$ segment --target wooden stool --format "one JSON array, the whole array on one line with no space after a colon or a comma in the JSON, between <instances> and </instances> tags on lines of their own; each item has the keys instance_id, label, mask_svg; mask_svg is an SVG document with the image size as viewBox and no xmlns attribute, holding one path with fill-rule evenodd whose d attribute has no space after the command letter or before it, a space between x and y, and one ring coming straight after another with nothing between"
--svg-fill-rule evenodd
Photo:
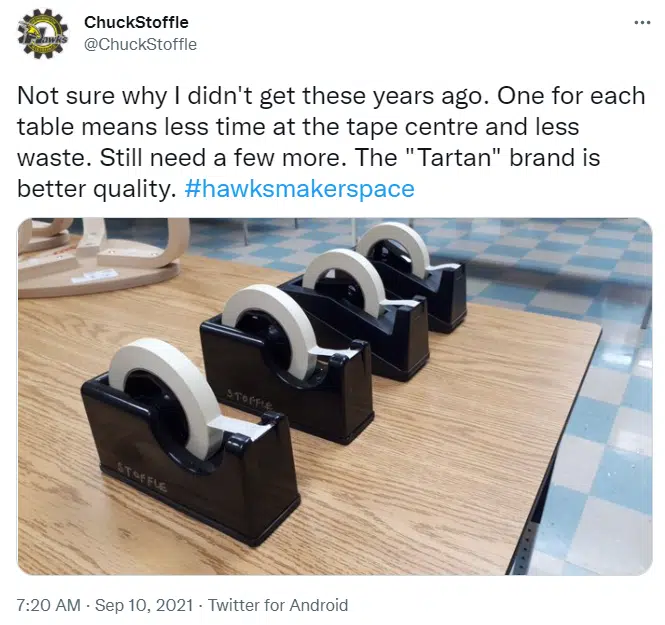
<instances>
[{"instance_id":1,"label":"wooden stool","mask_svg":"<svg viewBox=\"0 0 665 625\"><path fill-rule=\"evenodd\" d=\"M18 298L35 298L90 294L129 288L161 282L178 275L181 266L177 260L187 249L189 244L190 230L188 219L168 219L168 243L166 249L135 241L107 239L104 218L83 218L83 235L78 244L55 250L48 254L41 254L18 262ZM35 230L35 222L28 220L21 224L18 233L18 254L29 252ZM45 227L55 229L62 226L55 223L69 220L56 220L51 224L38 225L38 233L50 232Z\"/></svg>"},{"instance_id":2,"label":"wooden stool","mask_svg":"<svg viewBox=\"0 0 665 625\"><path fill-rule=\"evenodd\" d=\"M54 219L50 222L32 220L31 238L22 251L26 253L41 251L66 246L70 239L68 229L74 220L70 218L61 218L59 219Z\"/></svg>"}]
</instances>

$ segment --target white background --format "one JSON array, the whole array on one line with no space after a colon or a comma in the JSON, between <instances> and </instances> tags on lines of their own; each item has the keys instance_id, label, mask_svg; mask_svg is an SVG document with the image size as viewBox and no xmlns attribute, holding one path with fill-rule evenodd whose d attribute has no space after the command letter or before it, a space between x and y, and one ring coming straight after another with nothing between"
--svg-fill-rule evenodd
<instances>
[{"instance_id":1,"label":"white background","mask_svg":"<svg viewBox=\"0 0 665 625\"><path fill-rule=\"evenodd\" d=\"M640 217L648 220L658 235L662 211L663 89L663 13L658 2L562 1L555 3L511 1L411 2L340 0L336 2L131 2L95 3L61 0L50 6L70 26L64 52L51 60L24 55L18 43L17 20L37 7L28 2L5 2L2 50L2 195L8 216L2 265L8 279L14 274L14 236L18 221L31 216L342 216L521 217L554 216ZM574 610L578 619L645 620L657 594L656 577L662 576L662 540L658 531L662 500L655 491L654 565L646 576L628 579L315 578L69 579L27 577L18 570L14 540L3 540L1 567L9 582L1 610L13 616L16 597L74 598L189 597L203 604L207 598L348 598L351 609L347 615L270 614L271 622L365 622L371 617L467 621L560 620L562 613ZM71 120L160 120L165 115L198 122L228 115L234 119L277 119L310 116L342 121L349 116L370 120L444 119L513 120L539 115L553 121L578 121L582 132L576 137L388 138L370 145L399 154L396 168L259 169L110 169L93 164L99 148L140 146L161 151L254 149L280 151L287 148L285 140L208 137L180 138L18 138L15 120L43 117ZM279 107L267 112L254 107L166 106L157 112L152 107L104 106L17 106L18 85L61 89L171 88L178 83L181 87L208 86L265 88L387 89L480 90L491 99L502 84L548 93L555 85L584 91L641 88L646 94L647 106L505 106L493 104L460 110L435 105L420 107L394 106L378 112L368 107ZM182 187L189 176L241 183L252 177L266 181L322 180L414 183L417 194L409 200L358 202L354 200L280 201L195 201L182 198ZM491 168L420 168L402 158L406 146L437 146L441 149L486 150L496 147L540 151L588 148L602 155L600 168L510 168L504 163ZM93 182L130 182L140 177L173 183L180 197L166 201L119 200L104 204L91 197L73 200L17 199L17 179ZM126 38L184 36L198 42L197 52L86 52L82 44L88 36ZM83 19L91 14L112 18L128 15L178 15L191 21L187 30L160 31L138 30L93 31L84 28ZM60 150L66 147L84 152L94 166L81 168L22 169L17 166L17 150ZM2 460L9 505L3 524L4 536L15 536L16 447L14 437L2 436ZM322 139L295 137L288 140L288 149L336 150L351 160L350 150L371 144L342 137ZM203 612L187 619L193 622L265 622L266 614L234 616ZM50 614L21 615L21 622L91 622L90 615ZM121 617L97 616L99 622L139 622L126 612ZM145 622L178 622L178 616L147 615ZM4 397L14 397L14 378L4 376ZM654 278L657 297L659 257L656 243ZM15 329L5 323L4 337L8 344ZM656 393L654 414L660 414L660 396ZM656 444L663 429L656 419ZM649 19L652 25L635 25L633 21Z\"/></svg>"}]
</instances>

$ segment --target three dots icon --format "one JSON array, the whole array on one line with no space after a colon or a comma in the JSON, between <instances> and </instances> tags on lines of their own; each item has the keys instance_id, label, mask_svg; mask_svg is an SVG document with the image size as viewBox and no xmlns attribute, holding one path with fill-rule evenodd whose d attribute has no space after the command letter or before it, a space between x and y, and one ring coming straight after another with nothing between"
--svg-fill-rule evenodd
<instances>
[{"instance_id":1,"label":"three dots icon","mask_svg":"<svg viewBox=\"0 0 665 625\"><path fill-rule=\"evenodd\" d=\"M637 25L638 24L642 25L646 24L648 25L652 23L649 21L644 22L646 21L643 20L641 21L636 20L635 21L634 23Z\"/></svg>"}]
</instances>

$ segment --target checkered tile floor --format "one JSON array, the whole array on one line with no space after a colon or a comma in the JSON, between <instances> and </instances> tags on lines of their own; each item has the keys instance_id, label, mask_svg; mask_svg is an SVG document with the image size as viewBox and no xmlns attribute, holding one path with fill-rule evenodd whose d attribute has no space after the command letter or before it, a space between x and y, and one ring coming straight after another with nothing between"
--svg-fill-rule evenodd
<instances>
[{"instance_id":1,"label":"checkered tile floor","mask_svg":"<svg viewBox=\"0 0 665 625\"><path fill-rule=\"evenodd\" d=\"M529 574L579 575L636 574L650 567L652 547L652 363L651 326L640 328L651 317L651 230L642 220L579 219L486 220L416 219L415 227L427 243L435 263L448 258L468 262L468 301L596 322L603 326L603 335L563 437ZM350 219L304 220L280 219L249 221L249 245L245 245L239 220L193 220L190 253L300 273L313 257L331 248L353 246ZM107 220L109 232L113 237L136 238L164 246L166 230L162 220ZM358 235L378 221L357 219Z\"/></svg>"}]
</instances>

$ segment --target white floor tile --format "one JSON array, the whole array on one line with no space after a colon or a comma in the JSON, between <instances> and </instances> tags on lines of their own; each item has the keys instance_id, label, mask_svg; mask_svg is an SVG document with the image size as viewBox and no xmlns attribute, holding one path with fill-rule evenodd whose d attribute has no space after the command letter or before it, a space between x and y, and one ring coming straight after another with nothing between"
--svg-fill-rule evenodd
<instances>
[{"instance_id":1,"label":"white floor tile","mask_svg":"<svg viewBox=\"0 0 665 625\"><path fill-rule=\"evenodd\" d=\"M500 240L501 245L514 247L521 248L531 249L535 248L540 241L537 239L526 237L507 236L503 236Z\"/></svg>"},{"instance_id":2,"label":"white floor tile","mask_svg":"<svg viewBox=\"0 0 665 625\"><path fill-rule=\"evenodd\" d=\"M566 243L570 244L583 245L586 243L589 238L587 235L567 234L565 233L553 232L548 235L546 240Z\"/></svg>"},{"instance_id":3,"label":"white floor tile","mask_svg":"<svg viewBox=\"0 0 665 625\"><path fill-rule=\"evenodd\" d=\"M627 249L632 251L645 252L651 252L652 248L652 244L648 242L632 241L629 245Z\"/></svg>"},{"instance_id":4,"label":"white floor tile","mask_svg":"<svg viewBox=\"0 0 665 625\"><path fill-rule=\"evenodd\" d=\"M515 310L524 310L526 307L526 305L522 303L506 301L502 300L497 300L490 298L481 297L476 297L473 301L474 304L480 304Z\"/></svg>"},{"instance_id":5,"label":"white floor tile","mask_svg":"<svg viewBox=\"0 0 665 625\"><path fill-rule=\"evenodd\" d=\"M241 235L238 241L217 246L217 249L231 252L241 254L246 257L249 257L256 254L258 255L260 251L266 248L267 244L251 243L251 235L249 245L245 245L241 237Z\"/></svg>"},{"instance_id":6,"label":"white floor tile","mask_svg":"<svg viewBox=\"0 0 665 625\"><path fill-rule=\"evenodd\" d=\"M352 239L352 235L349 231L349 233L345 233L339 234L331 238L327 241L328 243L338 245L341 247L350 247L355 246L355 241L354 243Z\"/></svg>"},{"instance_id":7,"label":"white floor tile","mask_svg":"<svg viewBox=\"0 0 665 625\"><path fill-rule=\"evenodd\" d=\"M319 229L320 231L334 233L342 234L346 234L350 239L352 229L350 221L346 223L336 224L325 226Z\"/></svg>"},{"instance_id":8,"label":"white floor tile","mask_svg":"<svg viewBox=\"0 0 665 625\"><path fill-rule=\"evenodd\" d=\"M590 245L585 245L577 253L578 255L587 256L591 256L599 258L603 258L618 259L622 257L624 250L620 248L605 247Z\"/></svg>"},{"instance_id":9,"label":"white floor tile","mask_svg":"<svg viewBox=\"0 0 665 625\"><path fill-rule=\"evenodd\" d=\"M549 222L543 222L536 220L532 220L523 227L528 230L547 231L554 231L558 228L557 224Z\"/></svg>"},{"instance_id":10,"label":"white floor tile","mask_svg":"<svg viewBox=\"0 0 665 625\"><path fill-rule=\"evenodd\" d=\"M564 221L564 226L571 227L584 228L592 230L599 228L602 224L602 220L573 219L569 219Z\"/></svg>"},{"instance_id":11,"label":"white floor tile","mask_svg":"<svg viewBox=\"0 0 665 625\"><path fill-rule=\"evenodd\" d=\"M615 272L626 274L640 276L650 276L652 273L652 268L651 263L647 263L627 261L619 261L615 268Z\"/></svg>"},{"instance_id":12,"label":"white floor tile","mask_svg":"<svg viewBox=\"0 0 665 625\"><path fill-rule=\"evenodd\" d=\"M634 236L634 232L620 230L606 229L601 228L596 230L594 234L595 238L623 240L626 241L631 241Z\"/></svg>"},{"instance_id":13,"label":"white floor tile","mask_svg":"<svg viewBox=\"0 0 665 625\"><path fill-rule=\"evenodd\" d=\"M589 496L566 560L571 563L602 575L632 575L644 573L650 566L652 559L652 517L594 497Z\"/></svg>"},{"instance_id":14,"label":"white floor tile","mask_svg":"<svg viewBox=\"0 0 665 625\"><path fill-rule=\"evenodd\" d=\"M585 317L585 321L598 324L602 326L603 330L601 339L605 342L623 345L636 346L640 344L641 340L641 332L639 325L590 317Z\"/></svg>"},{"instance_id":15,"label":"white floor tile","mask_svg":"<svg viewBox=\"0 0 665 625\"><path fill-rule=\"evenodd\" d=\"M426 232L425 237L434 239L436 238L443 239L456 239L463 236L464 232L453 228L447 228L442 227L438 228L434 228L427 233Z\"/></svg>"},{"instance_id":16,"label":"white floor tile","mask_svg":"<svg viewBox=\"0 0 665 625\"><path fill-rule=\"evenodd\" d=\"M269 234L277 236L293 238L307 237L308 233L315 231L317 229L310 228L306 228L301 226L298 228L293 227L289 228L280 228L270 232ZM250 229L250 238L253 232Z\"/></svg>"},{"instance_id":17,"label":"white floor tile","mask_svg":"<svg viewBox=\"0 0 665 625\"><path fill-rule=\"evenodd\" d=\"M578 437L570 435L564 435L560 445L552 478L553 483L587 494L589 493L604 451L604 445Z\"/></svg>"},{"instance_id":18,"label":"white floor tile","mask_svg":"<svg viewBox=\"0 0 665 625\"><path fill-rule=\"evenodd\" d=\"M475 296L482 292L491 282L490 280L475 278L467 277L467 296Z\"/></svg>"},{"instance_id":19,"label":"white floor tile","mask_svg":"<svg viewBox=\"0 0 665 625\"><path fill-rule=\"evenodd\" d=\"M552 310L577 314L585 314L591 305L593 299L586 296L568 293L548 291L543 290L534 297L529 306L535 306Z\"/></svg>"},{"instance_id":20,"label":"white floor tile","mask_svg":"<svg viewBox=\"0 0 665 625\"><path fill-rule=\"evenodd\" d=\"M490 246L490 243L482 241L470 240L455 240L448 245L448 249L455 249L476 252L481 253Z\"/></svg>"},{"instance_id":21,"label":"white floor tile","mask_svg":"<svg viewBox=\"0 0 665 625\"><path fill-rule=\"evenodd\" d=\"M622 398L628 383L630 375L627 373L616 371L604 368L590 367L587 373L580 393L582 396L612 404L617 406L621 404Z\"/></svg>"},{"instance_id":22,"label":"white floor tile","mask_svg":"<svg viewBox=\"0 0 665 625\"><path fill-rule=\"evenodd\" d=\"M571 265L566 265L559 271L560 275L576 277L580 278L598 280L603 281L608 279L612 272L609 270L604 270L591 267L587 267Z\"/></svg>"},{"instance_id":23,"label":"white floor tile","mask_svg":"<svg viewBox=\"0 0 665 625\"><path fill-rule=\"evenodd\" d=\"M534 550L531 559L528 572L528 575L560 575L562 574L565 562L562 560L551 556L537 550Z\"/></svg>"},{"instance_id":24,"label":"white floor tile","mask_svg":"<svg viewBox=\"0 0 665 625\"><path fill-rule=\"evenodd\" d=\"M620 449L648 456L652 456L652 415L649 413L629 408L624 406L619 409L609 438L608 445Z\"/></svg>"},{"instance_id":25,"label":"white floor tile","mask_svg":"<svg viewBox=\"0 0 665 625\"><path fill-rule=\"evenodd\" d=\"M316 240L304 238L291 238L274 244L275 247L297 251L304 250L308 248L319 244L321 242Z\"/></svg>"},{"instance_id":26,"label":"white floor tile","mask_svg":"<svg viewBox=\"0 0 665 625\"><path fill-rule=\"evenodd\" d=\"M573 254L569 252L559 252L541 249L535 249L530 251L523 257L528 260L564 265L569 261Z\"/></svg>"},{"instance_id":27,"label":"white floor tile","mask_svg":"<svg viewBox=\"0 0 665 625\"><path fill-rule=\"evenodd\" d=\"M519 259L514 257L510 257L494 254L480 253L475 257L474 261L479 262L494 264L498 266L512 267L517 263Z\"/></svg>"},{"instance_id":28,"label":"white floor tile","mask_svg":"<svg viewBox=\"0 0 665 625\"><path fill-rule=\"evenodd\" d=\"M298 265L308 266L311 261L319 255L305 251L299 251L288 256L281 258L280 262L290 263Z\"/></svg>"},{"instance_id":29,"label":"white floor tile","mask_svg":"<svg viewBox=\"0 0 665 625\"><path fill-rule=\"evenodd\" d=\"M273 262L276 259L264 258L257 256L253 256L247 255L245 256L240 256L233 259L233 262L243 263L252 265L257 266L264 266Z\"/></svg>"},{"instance_id":30,"label":"white floor tile","mask_svg":"<svg viewBox=\"0 0 665 625\"><path fill-rule=\"evenodd\" d=\"M635 360L632 373L634 375L651 379L652 378L653 362L652 348L648 348L640 348L635 356Z\"/></svg>"}]
</instances>

